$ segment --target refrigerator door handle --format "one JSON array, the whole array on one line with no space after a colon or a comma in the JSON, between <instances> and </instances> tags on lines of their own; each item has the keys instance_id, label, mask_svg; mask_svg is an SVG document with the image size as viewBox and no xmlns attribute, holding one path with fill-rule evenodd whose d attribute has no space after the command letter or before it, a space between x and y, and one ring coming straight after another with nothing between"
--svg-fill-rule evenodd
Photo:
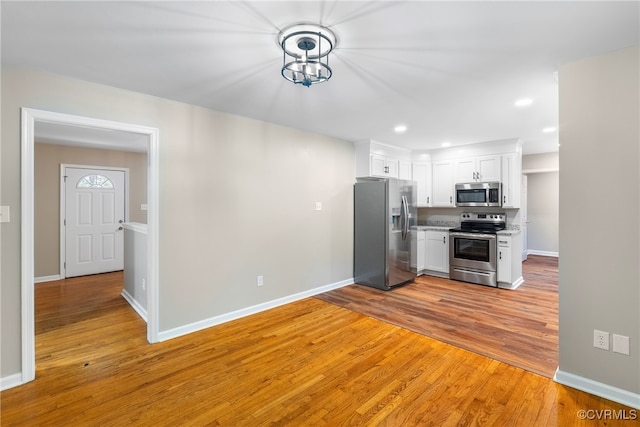
<instances>
[{"instance_id":1,"label":"refrigerator door handle","mask_svg":"<svg viewBox=\"0 0 640 427\"><path fill-rule=\"evenodd\" d=\"M406 196L402 196L401 201L403 225L402 228L402 239L406 241L409 230L409 219L408 202Z\"/></svg>"}]
</instances>

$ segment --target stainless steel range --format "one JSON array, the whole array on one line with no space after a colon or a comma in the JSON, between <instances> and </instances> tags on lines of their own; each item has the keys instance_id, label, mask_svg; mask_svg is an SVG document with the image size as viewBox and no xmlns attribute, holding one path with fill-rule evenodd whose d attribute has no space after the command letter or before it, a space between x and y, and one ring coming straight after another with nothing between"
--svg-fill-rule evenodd
<instances>
[{"instance_id":1,"label":"stainless steel range","mask_svg":"<svg viewBox=\"0 0 640 427\"><path fill-rule=\"evenodd\" d=\"M450 279L497 287L497 231L506 229L506 213L463 213L460 215L461 223L460 228L450 229Z\"/></svg>"}]
</instances>

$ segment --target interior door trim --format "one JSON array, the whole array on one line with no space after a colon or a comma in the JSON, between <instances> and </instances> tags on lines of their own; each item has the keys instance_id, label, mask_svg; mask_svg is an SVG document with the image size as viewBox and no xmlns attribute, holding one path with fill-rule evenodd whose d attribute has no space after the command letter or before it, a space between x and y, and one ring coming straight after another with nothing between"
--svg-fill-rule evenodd
<instances>
[{"instance_id":1,"label":"interior door trim","mask_svg":"<svg viewBox=\"0 0 640 427\"><path fill-rule=\"evenodd\" d=\"M147 247L147 340L151 343L158 342L159 326L158 280L159 262L158 236L159 232L159 129L151 127L73 115L22 107L21 115L21 250L21 384L34 380L36 368L35 359L34 255L34 188L35 126L36 122L43 122L129 132L145 135L148 139L147 150L147 220L148 224ZM88 146L95 145L87 142Z\"/></svg>"}]
</instances>

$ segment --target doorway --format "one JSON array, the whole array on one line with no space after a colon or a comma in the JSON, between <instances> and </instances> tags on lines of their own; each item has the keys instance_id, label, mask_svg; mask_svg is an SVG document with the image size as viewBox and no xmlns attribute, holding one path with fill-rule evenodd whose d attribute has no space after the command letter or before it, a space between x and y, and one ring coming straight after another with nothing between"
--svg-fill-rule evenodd
<instances>
[{"instance_id":1,"label":"doorway","mask_svg":"<svg viewBox=\"0 0 640 427\"><path fill-rule=\"evenodd\" d=\"M21 281L21 292L22 384L35 379L34 274L34 160L36 125L58 125L77 130L81 129L107 133L111 132L144 137L147 155L147 212L148 230L147 251L148 255L147 278L147 340L151 343L158 342L158 247L157 243L158 229L158 148L159 132L157 128L85 117L27 108L22 108L21 113ZM95 141L88 138L83 140L82 145L93 147L115 146L116 142L107 140Z\"/></svg>"}]
</instances>

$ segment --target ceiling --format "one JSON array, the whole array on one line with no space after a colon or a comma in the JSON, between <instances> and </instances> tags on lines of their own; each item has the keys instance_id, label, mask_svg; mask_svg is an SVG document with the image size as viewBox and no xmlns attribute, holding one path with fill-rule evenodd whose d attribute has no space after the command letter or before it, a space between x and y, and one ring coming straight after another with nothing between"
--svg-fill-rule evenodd
<instances>
[{"instance_id":1,"label":"ceiling","mask_svg":"<svg viewBox=\"0 0 640 427\"><path fill-rule=\"evenodd\" d=\"M477 1L473 2L391 1L273 1L21 2L1 1L1 63L40 70L157 96L352 141L371 139L414 150L440 148L444 142L455 145L521 137L524 154L557 151L558 131L542 132L543 128L558 127L558 84L555 72L565 63L640 43L640 3L636 1L616 2L572 2ZM318 23L333 30L339 40L329 62L334 74L331 80L308 88L290 83L281 76L282 52L276 41L279 30L298 22ZM533 101L529 107L515 108L514 101L526 97ZM392 130L400 123L409 128L399 135Z\"/></svg>"}]
</instances>

